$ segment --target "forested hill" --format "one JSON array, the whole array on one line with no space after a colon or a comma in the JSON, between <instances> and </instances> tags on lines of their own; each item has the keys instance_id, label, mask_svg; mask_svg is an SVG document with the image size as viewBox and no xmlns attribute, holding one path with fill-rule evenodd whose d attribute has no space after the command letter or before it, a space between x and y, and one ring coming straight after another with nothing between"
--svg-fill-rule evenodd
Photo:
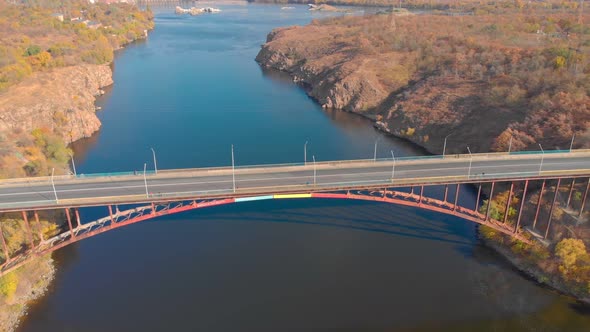
<instances>
[{"instance_id":1,"label":"forested hill","mask_svg":"<svg viewBox=\"0 0 590 332\"><path fill-rule=\"evenodd\" d=\"M246 1L261 3L283 3L306 4L324 4L335 5L360 6L402 7L400 8L433 11L443 11L448 14L455 13L505 13L532 7L547 10L552 10L577 9L584 1L541 0L532 1L520 0L248 0Z\"/></svg>"},{"instance_id":2,"label":"forested hill","mask_svg":"<svg viewBox=\"0 0 590 332\"><path fill-rule=\"evenodd\" d=\"M112 62L113 50L144 36L145 31L153 28L153 19L151 11L142 11L129 4L91 4L85 0L73 0L65 1L51 0L35 1L29 0L16 4L4 0L0 0L0 92L7 87L20 81L34 72L47 70L54 68L82 64L100 64Z\"/></svg>"},{"instance_id":3,"label":"forested hill","mask_svg":"<svg viewBox=\"0 0 590 332\"><path fill-rule=\"evenodd\" d=\"M572 135L577 135L573 146L588 147L590 139L590 25L585 23L590 17L575 10L548 11L525 7L512 13L456 16L442 15L419 15L399 16L383 14L374 16L337 18L313 22L310 26L278 29L271 34L257 58L263 65L287 71L309 88L309 93L326 107L362 113L377 120L376 124L384 130L413 141L437 153L441 152L444 138L450 133L448 149L463 153L467 144L473 151L506 150L512 139L512 149L538 149L539 142L547 149L568 148Z\"/></svg>"}]
</instances>

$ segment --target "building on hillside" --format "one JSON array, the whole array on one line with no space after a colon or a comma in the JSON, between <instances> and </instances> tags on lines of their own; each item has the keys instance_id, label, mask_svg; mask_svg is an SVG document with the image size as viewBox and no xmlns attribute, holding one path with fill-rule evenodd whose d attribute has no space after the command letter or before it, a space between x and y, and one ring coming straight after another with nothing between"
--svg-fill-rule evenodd
<instances>
[{"instance_id":1,"label":"building on hillside","mask_svg":"<svg viewBox=\"0 0 590 332\"><path fill-rule=\"evenodd\" d=\"M51 15L53 17L57 19L62 22L64 21L64 15L60 13L55 13Z\"/></svg>"},{"instance_id":2,"label":"building on hillside","mask_svg":"<svg viewBox=\"0 0 590 332\"><path fill-rule=\"evenodd\" d=\"M102 23L94 21L86 20L82 22L89 28L92 29L97 29L101 27L102 25Z\"/></svg>"},{"instance_id":3,"label":"building on hillside","mask_svg":"<svg viewBox=\"0 0 590 332\"><path fill-rule=\"evenodd\" d=\"M132 0L93 0L94 2L110 4L115 3L134 3L134 1Z\"/></svg>"}]
</instances>

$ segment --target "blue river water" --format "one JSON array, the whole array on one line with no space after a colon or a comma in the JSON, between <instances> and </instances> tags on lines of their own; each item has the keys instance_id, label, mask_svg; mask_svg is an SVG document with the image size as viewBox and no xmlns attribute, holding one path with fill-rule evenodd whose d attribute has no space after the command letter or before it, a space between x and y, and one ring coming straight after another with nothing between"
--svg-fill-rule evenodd
<instances>
[{"instance_id":1,"label":"blue river water","mask_svg":"<svg viewBox=\"0 0 590 332\"><path fill-rule=\"evenodd\" d=\"M573 302L529 281L478 242L475 225L453 217L380 203L330 200L283 200L254 202L205 209L147 221L90 238L54 253L59 273L47 295L33 306L19 331L312 331L328 329L352 331L539 331L590 331L590 319ZM374 143L378 140L378 156L423 154L419 148L375 131L368 120L351 114L323 110L285 75L263 71L253 60L272 28L299 24L343 13L311 13L303 5L287 11L276 5L260 5L235 2L215 4L223 10L216 15L177 16L172 8L156 8L156 27L147 40L130 45L117 54L114 64L114 84L97 103L103 127L94 137L74 143L78 173L130 171L153 167L151 148L157 153L158 169L230 165L230 146L234 144L237 165L302 162L304 142L308 141L308 158L318 160L372 158ZM106 215L106 208L83 209L82 219L87 222ZM474 203L474 196L467 187L460 199L466 203Z\"/></svg>"}]
</instances>

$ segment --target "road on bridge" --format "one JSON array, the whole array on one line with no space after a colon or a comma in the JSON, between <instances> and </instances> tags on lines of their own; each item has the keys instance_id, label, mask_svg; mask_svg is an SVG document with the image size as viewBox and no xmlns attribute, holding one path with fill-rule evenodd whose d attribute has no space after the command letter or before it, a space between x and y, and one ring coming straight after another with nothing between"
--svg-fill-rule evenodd
<instances>
[{"instance_id":1,"label":"road on bridge","mask_svg":"<svg viewBox=\"0 0 590 332\"><path fill-rule=\"evenodd\" d=\"M0 212L73 206L99 205L184 198L204 198L257 195L292 192L305 192L342 189L391 187L413 185L430 185L446 183L462 183L534 178L542 177L577 176L590 175L590 151L576 151L569 153L521 154L485 154L437 156L381 160L338 161L313 163L309 162L305 165L272 165L232 168L210 168L160 171L156 174L132 173L114 176L67 176L15 179L0 180Z\"/></svg>"}]
</instances>

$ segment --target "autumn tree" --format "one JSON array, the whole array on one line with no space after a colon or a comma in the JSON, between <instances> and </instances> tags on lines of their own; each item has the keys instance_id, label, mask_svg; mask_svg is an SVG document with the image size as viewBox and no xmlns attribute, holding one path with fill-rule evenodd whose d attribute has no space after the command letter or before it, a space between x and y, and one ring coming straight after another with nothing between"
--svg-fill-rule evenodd
<instances>
[{"instance_id":1,"label":"autumn tree","mask_svg":"<svg viewBox=\"0 0 590 332\"><path fill-rule=\"evenodd\" d=\"M584 242L579 239L569 238L565 238L558 243L555 248L555 255L559 258L561 262L560 269L563 275L567 277L570 273L574 272L576 268L576 263L587 256L586 248Z\"/></svg>"}]
</instances>

